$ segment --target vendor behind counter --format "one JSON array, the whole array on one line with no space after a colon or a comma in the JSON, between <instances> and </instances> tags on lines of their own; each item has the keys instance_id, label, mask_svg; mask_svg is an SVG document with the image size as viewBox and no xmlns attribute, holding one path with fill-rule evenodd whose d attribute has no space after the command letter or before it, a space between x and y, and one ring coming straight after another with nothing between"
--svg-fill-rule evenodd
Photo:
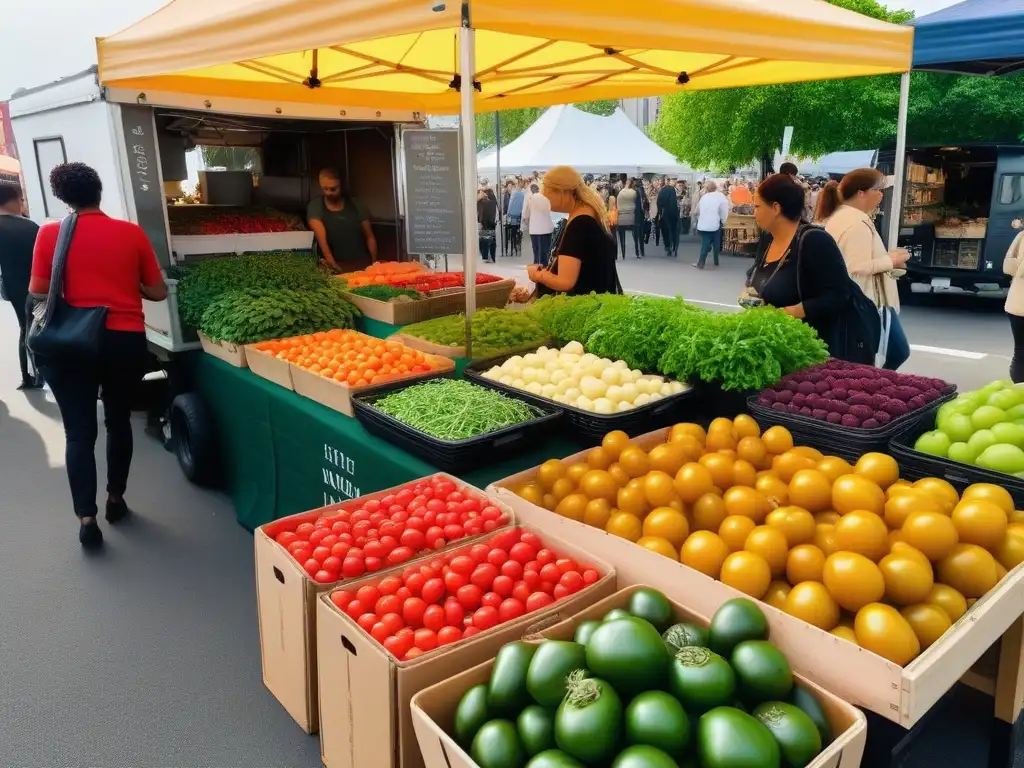
<instances>
[{"instance_id":1,"label":"vendor behind counter","mask_svg":"<svg viewBox=\"0 0 1024 768\"><path fill-rule=\"evenodd\" d=\"M337 272L348 272L363 270L377 259L377 244L367 209L359 200L350 196L344 191L339 172L328 168L319 172L319 180L322 196L312 200L307 207L307 217L308 225L315 235L320 257Z\"/></svg>"}]
</instances>

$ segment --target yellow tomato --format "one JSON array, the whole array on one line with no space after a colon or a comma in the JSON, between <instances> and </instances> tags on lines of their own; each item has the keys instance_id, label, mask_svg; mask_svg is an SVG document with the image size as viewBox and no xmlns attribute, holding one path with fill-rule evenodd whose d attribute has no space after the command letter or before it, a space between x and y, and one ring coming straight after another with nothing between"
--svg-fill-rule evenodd
<instances>
[{"instance_id":1,"label":"yellow tomato","mask_svg":"<svg viewBox=\"0 0 1024 768\"><path fill-rule=\"evenodd\" d=\"M606 434L602 441L601 446L612 459L614 462L618 459L624 449L630 445L630 439L628 434L620 430L615 430Z\"/></svg>"},{"instance_id":2,"label":"yellow tomato","mask_svg":"<svg viewBox=\"0 0 1024 768\"><path fill-rule=\"evenodd\" d=\"M885 496L880 486L867 477L857 474L851 474L840 477L832 485L832 508L841 515L860 510L868 511L879 515L884 514Z\"/></svg>"},{"instance_id":3,"label":"yellow tomato","mask_svg":"<svg viewBox=\"0 0 1024 768\"><path fill-rule=\"evenodd\" d=\"M616 457L611 456L603 447L592 448L587 454L586 461L591 469L607 469Z\"/></svg>"},{"instance_id":4,"label":"yellow tomato","mask_svg":"<svg viewBox=\"0 0 1024 768\"><path fill-rule=\"evenodd\" d=\"M785 573L788 555L788 545L784 534L779 530L770 526L762 525L754 528L748 535L744 543L744 550L760 555L769 565L773 577L778 577Z\"/></svg>"},{"instance_id":5,"label":"yellow tomato","mask_svg":"<svg viewBox=\"0 0 1024 768\"><path fill-rule=\"evenodd\" d=\"M613 513L613 509L607 500L603 499L594 499L589 502L585 508L582 521L587 525L604 530L610 518Z\"/></svg>"},{"instance_id":6,"label":"yellow tomato","mask_svg":"<svg viewBox=\"0 0 1024 768\"><path fill-rule=\"evenodd\" d=\"M953 509L960 500L956 490L949 482L941 478L929 477L917 481L913 484L914 488L924 490L934 496L940 505L940 511L947 515L951 513Z\"/></svg>"},{"instance_id":7,"label":"yellow tomato","mask_svg":"<svg viewBox=\"0 0 1024 768\"><path fill-rule=\"evenodd\" d=\"M591 470L580 480L579 490L590 499L604 498L610 502L615 501L619 490L619 485L611 475L606 470Z\"/></svg>"},{"instance_id":8,"label":"yellow tomato","mask_svg":"<svg viewBox=\"0 0 1024 768\"><path fill-rule=\"evenodd\" d=\"M740 414L733 419L732 432L735 438L739 440L748 437L759 437L761 433L760 427L754 418L747 414Z\"/></svg>"},{"instance_id":9,"label":"yellow tomato","mask_svg":"<svg viewBox=\"0 0 1024 768\"><path fill-rule=\"evenodd\" d=\"M951 626L950 618L940 607L925 603L920 603L903 608L900 613L905 618L916 635L922 649L926 649L936 642Z\"/></svg>"},{"instance_id":10,"label":"yellow tomato","mask_svg":"<svg viewBox=\"0 0 1024 768\"><path fill-rule=\"evenodd\" d=\"M1024 524L1024 510L1014 510L1008 514L1009 524Z\"/></svg>"},{"instance_id":11,"label":"yellow tomato","mask_svg":"<svg viewBox=\"0 0 1024 768\"><path fill-rule=\"evenodd\" d=\"M802 544L791 549L788 555L786 565L786 577L790 584L799 584L806 581L821 581L826 558L823 552L815 546L810 544Z\"/></svg>"},{"instance_id":12,"label":"yellow tomato","mask_svg":"<svg viewBox=\"0 0 1024 768\"><path fill-rule=\"evenodd\" d=\"M694 530L705 530L717 532L727 515L723 499L715 493L707 493L702 496L693 504L691 512Z\"/></svg>"},{"instance_id":13,"label":"yellow tomato","mask_svg":"<svg viewBox=\"0 0 1024 768\"><path fill-rule=\"evenodd\" d=\"M830 483L834 483L839 477L853 473L853 466L840 457L834 456L826 456L816 464L816 469L824 474L829 479Z\"/></svg>"},{"instance_id":14,"label":"yellow tomato","mask_svg":"<svg viewBox=\"0 0 1024 768\"><path fill-rule=\"evenodd\" d=\"M766 471L755 476L755 480L753 487L773 503L780 506L784 506L788 504L790 495L788 484L783 482L780 478L770 471Z\"/></svg>"},{"instance_id":15,"label":"yellow tomato","mask_svg":"<svg viewBox=\"0 0 1024 768\"><path fill-rule=\"evenodd\" d=\"M664 538L655 536L648 536L644 535L636 543L647 550L652 551L669 558L673 560L678 560L678 554L675 547L669 541Z\"/></svg>"},{"instance_id":16,"label":"yellow tomato","mask_svg":"<svg viewBox=\"0 0 1024 768\"><path fill-rule=\"evenodd\" d=\"M549 459L538 468L537 479L541 486L547 490L551 490L555 482L559 479L565 476L567 469L563 461L558 459Z\"/></svg>"},{"instance_id":17,"label":"yellow tomato","mask_svg":"<svg viewBox=\"0 0 1024 768\"><path fill-rule=\"evenodd\" d=\"M723 563L730 553L726 543L715 533L708 531L697 531L690 535L683 544L680 551L680 562L715 579L719 578Z\"/></svg>"},{"instance_id":18,"label":"yellow tomato","mask_svg":"<svg viewBox=\"0 0 1024 768\"><path fill-rule=\"evenodd\" d=\"M1024 530L1010 527L1003 539L993 551L994 555L999 563L1007 570L1011 570L1024 561Z\"/></svg>"},{"instance_id":19,"label":"yellow tomato","mask_svg":"<svg viewBox=\"0 0 1024 768\"><path fill-rule=\"evenodd\" d=\"M639 540L642 534L642 524L639 518L634 515L624 512L618 512L611 515L605 529L610 534L635 542Z\"/></svg>"},{"instance_id":20,"label":"yellow tomato","mask_svg":"<svg viewBox=\"0 0 1024 768\"><path fill-rule=\"evenodd\" d=\"M909 489L913 489L913 484L909 481L900 478L886 489L886 498L887 500L900 493L904 492Z\"/></svg>"},{"instance_id":21,"label":"yellow tomato","mask_svg":"<svg viewBox=\"0 0 1024 768\"><path fill-rule=\"evenodd\" d=\"M556 514L577 521L583 521L585 511L590 501L587 496L581 493L575 493L567 496L560 501L555 510Z\"/></svg>"},{"instance_id":22,"label":"yellow tomato","mask_svg":"<svg viewBox=\"0 0 1024 768\"><path fill-rule=\"evenodd\" d=\"M844 624L840 624L831 630L831 634L856 645L858 644L856 635L854 629L850 626Z\"/></svg>"},{"instance_id":23,"label":"yellow tomato","mask_svg":"<svg viewBox=\"0 0 1024 768\"><path fill-rule=\"evenodd\" d=\"M618 458L618 463L631 478L638 478L646 474L650 469L650 463L647 454L640 448L632 445L623 449Z\"/></svg>"},{"instance_id":24,"label":"yellow tomato","mask_svg":"<svg viewBox=\"0 0 1024 768\"><path fill-rule=\"evenodd\" d=\"M778 529L785 535L787 542L790 547L809 543L813 541L816 529L816 524L812 515L808 512L796 506L778 508L767 515L765 521L767 525Z\"/></svg>"},{"instance_id":25,"label":"yellow tomato","mask_svg":"<svg viewBox=\"0 0 1024 768\"><path fill-rule=\"evenodd\" d=\"M543 497L542 506L549 511L553 512L556 508L559 500L553 493L546 493Z\"/></svg>"},{"instance_id":26,"label":"yellow tomato","mask_svg":"<svg viewBox=\"0 0 1024 768\"><path fill-rule=\"evenodd\" d=\"M896 554L889 554L878 563L885 582L885 597L888 602L904 606L925 601L933 586L933 572L930 564L923 563L913 557Z\"/></svg>"},{"instance_id":27,"label":"yellow tomato","mask_svg":"<svg viewBox=\"0 0 1024 768\"><path fill-rule=\"evenodd\" d=\"M723 562L720 575L720 581L756 599L763 598L771 581L771 570L768 563L760 555L746 551L732 552Z\"/></svg>"},{"instance_id":28,"label":"yellow tomato","mask_svg":"<svg viewBox=\"0 0 1024 768\"><path fill-rule=\"evenodd\" d=\"M747 537L756 527L756 523L748 517L740 515L730 515L724 519L719 529L718 534L730 551L735 552L742 550Z\"/></svg>"},{"instance_id":29,"label":"yellow tomato","mask_svg":"<svg viewBox=\"0 0 1024 768\"><path fill-rule=\"evenodd\" d=\"M620 489L617 494L615 506L622 511L641 517L648 511L649 507L642 487L626 485L628 486Z\"/></svg>"},{"instance_id":30,"label":"yellow tomato","mask_svg":"<svg viewBox=\"0 0 1024 768\"><path fill-rule=\"evenodd\" d=\"M543 502L544 491L538 483L531 482L524 485L515 493L525 500L538 506L542 506Z\"/></svg>"},{"instance_id":31,"label":"yellow tomato","mask_svg":"<svg viewBox=\"0 0 1024 768\"><path fill-rule=\"evenodd\" d=\"M575 484L578 484L582 478L591 468L587 463L577 463L570 466L566 469L566 477Z\"/></svg>"},{"instance_id":32,"label":"yellow tomato","mask_svg":"<svg viewBox=\"0 0 1024 768\"><path fill-rule=\"evenodd\" d=\"M673 478L668 474L661 471L653 470L644 477L643 488L646 500L651 507L666 506L678 497L673 484Z\"/></svg>"},{"instance_id":33,"label":"yellow tomato","mask_svg":"<svg viewBox=\"0 0 1024 768\"><path fill-rule=\"evenodd\" d=\"M772 469L782 481L788 484L798 471L805 469L813 469L817 463L810 458L797 452L796 447L780 455L776 455L772 462Z\"/></svg>"},{"instance_id":34,"label":"yellow tomato","mask_svg":"<svg viewBox=\"0 0 1024 768\"><path fill-rule=\"evenodd\" d=\"M943 514L932 512L916 512L908 516L901 529L902 537L905 542L919 551L932 561L937 561L947 556L959 542L959 536L951 519Z\"/></svg>"},{"instance_id":35,"label":"yellow tomato","mask_svg":"<svg viewBox=\"0 0 1024 768\"><path fill-rule=\"evenodd\" d=\"M986 483L979 483L966 487L960 501L988 501L999 507L1008 515L1016 509L1012 497L1006 489L998 485Z\"/></svg>"},{"instance_id":36,"label":"yellow tomato","mask_svg":"<svg viewBox=\"0 0 1024 768\"><path fill-rule=\"evenodd\" d=\"M808 623L825 630L832 630L838 624L840 613L839 607L822 583L811 581L807 581L798 584L792 588L787 597L785 611L791 615Z\"/></svg>"},{"instance_id":37,"label":"yellow tomato","mask_svg":"<svg viewBox=\"0 0 1024 768\"><path fill-rule=\"evenodd\" d=\"M902 540L892 543L890 554L914 559L923 565L931 569L931 564L929 560L924 554L907 543Z\"/></svg>"},{"instance_id":38,"label":"yellow tomato","mask_svg":"<svg viewBox=\"0 0 1024 768\"><path fill-rule=\"evenodd\" d=\"M741 515L751 518L755 523L762 524L771 508L771 503L761 494L754 489L746 486L735 486L724 493L723 498L726 510L729 515Z\"/></svg>"},{"instance_id":39,"label":"yellow tomato","mask_svg":"<svg viewBox=\"0 0 1024 768\"><path fill-rule=\"evenodd\" d=\"M919 654L921 649L920 643L910 624L895 608L878 603L871 603L858 610L854 625L858 645L904 667Z\"/></svg>"},{"instance_id":40,"label":"yellow tomato","mask_svg":"<svg viewBox=\"0 0 1024 768\"><path fill-rule=\"evenodd\" d=\"M750 487L754 487L756 480L757 471L755 467L747 461L743 460L734 460L733 465L734 485Z\"/></svg>"},{"instance_id":41,"label":"yellow tomato","mask_svg":"<svg viewBox=\"0 0 1024 768\"><path fill-rule=\"evenodd\" d=\"M785 453L794 447L792 435L786 427L778 426L772 426L762 434L762 438L769 453L776 455Z\"/></svg>"},{"instance_id":42,"label":"yellow tomato","mask_svg":"<svg viewBox=\"0 0 1024 768\"><path fill-rule=\"evenodd\" d=\"M885 584L883 576L877 565L862 555L850 552L837 552L827 557L823 569L822 580L831 595L842 608L854 612L869 604L881 600L885 591Z\"/></svg>"},{"instance_id":43,"label":"yellow tomato","mask_svg":"<svg viewBox=\"0 0 1024 768\"><path fill-rule=\"evenodd\" d=\"M703 495L712 491L716 487L712 474L708 468L696 462L691 462L685 464L678 469L673 482L674 490L685 503L694 503Z\"/></svg>"},{"instance_id":44,"label":"yellow tomato","mask_svg":"<svg viewBox=\"0 0 1024 768\"><path fill-rule=\"evenodd\" d=\"M719 453L709 453L700 457L698 463L708 471L715 486L723 491L735 484L734 461Z\"/></svg>"},{"instance_id":45,"label":"yellow tomato","mask_svg":"<svg viewBox=\"0 0 1024 768\"><path fill-rule=\"evenodd\" d=\"M997 547L1005 537L1008 525L1007 512L994 501L986 501L970 495L971 488L965 491L965 498L954 509L951 516L952 521L959 535L960 542L974 544L990 550Z\"/></svg>"},{"instance_id":46,"label":"yellow tomato","mask_svg":"<svg viewBox=\"0 0 1024 768\"><path fill-rule=\"evenodd\" d=\"M707 435L703 427L695 423L678 423L671 428L669 437L670 441L674 441L684 436L688 436L694 438L702 445L705 443Z\"/></svg>"},{"instance_id":47,"label":"yellow tomato","mask_svg":"<svg viewBox=\"0 0 1024 768\"><path fill-rule=\"evenodd\" d=\"M781 580L777 580L770 583L768 589L762 599L765 603L783 611L786 611L786 600L792 588L789 583Z\"/></svg>"},{"instance_id":48,"label":"yellow tomato","mask_svg":"<svg viewBox=\"0 0 1024 768\"><path fill-rule=\"evenodd\" d=\"M815 523L819 524L823 523L833 525L838 522L841 518L840 514L832 510L825 510L814 515Z\"/></svg>"},{"instance_id":49,"label":"yellow tomato","mask_svg":"<svg viewBox=\"0 0 1024 768\"><path fill-rule=\"evenodd\" d=\"M816 527L815 535L812 543L824 552L827 557L837 551L834 528L833 524L819 523Z\"/></svg>"},{"instance_id":50,"label":"yellow tomato","mask_svg":"<svg viewBox=\"0 0 1024 768\"><path fill-rule=\"evenodd\" d=\"M652 471L661 471L673 477L688 459L687 453L681 442L658 445L649 452L648 457Z\"/></svg>"},{"instance_id":51,"label":"yellow tomato","mask_svg":"<svg viewBox=\"0 0 1024 768\"><path fill-rule=\"evenodd\" d=\"M629 481L631 479L629 475L619 462L615 462L609 467L608 472L620 486L625 486Z\"/></svg>"},{"instance_id":52,"label":"yellow tomato","mask_svg":"<svg viewBox=\"0 0 1024 768\"><path fill-rule=\"evenodd\" d=\"M834 526L837 550L857 553L877 562L889 552L888 530L882 518L872 512L864 511L853 511L843 516Z\"/></svg>"},{"instance_id":53,"label":"yellow tomato","mask_svg":"<svg viewBox=\"0 0 1024 768\"><path fill-rule=\"evenodd\" d=\"M556 480L551 488L551 494L555 497L556 502L561 500L576 490L576 486L572 480L568 477L563 477Z\"/></svg>"},{"instance_id":54,"label":"yellow tomato","mask_svg":"<svg viewBox=\"0 0 1024 768\"><path fill-rule=\"evenodd\" d=\"M934 585L925 601L942 609L949 617L952 622L956 621L968 610L967 602L963 595L953 588L945 584L938 583Z\"/></svg>"},{"instance_id":55,"label":"yellow tomato","mask_svg":"<svg viewBox=\"0 0 1024 768\"><path fill-rule=\"evenodd\" d=\"M653 537L665 539L675 548L680 547L689 535L689 525L685 515L678 511L669 507L658 507L651 511L645 518L643 524L643 537Z\"/></svg>"},{"instance_id":56,"label":"yellow tomato","mask_svg":"<svg viewBox=\"0 0 1024 768\"><path fill-rule=\"evenodd\" d=\"M736 441L732 434L732 426L730 421L728 427L714 423L718 421L717 418L709 427L705 444L706 450L711 452L725 450L734 450L736 446Z\"/></svg>"},{"instance_id":57,"label":"yellow tomato","mask_svg":"<svg viewBox=\"0 0 1024 768\"><path fill-rule=\"evenodd\" d=\"M823 453L817 449L806 445L799 445L801 446L796 446L791 450L795 454L801 456L810 460L816 464L825 458Z\"/></svg>"},{"instance_id":58,"label":"yellow tomato","mask_svg":"<svg viewBox=\"0 0 1024 768\"><path fill-rule=\"evenodd\" d=\"M746 461L753 465L756 468L766 468L768 465L768 452L763 442L760 437L752 436L745 436L740 439L736 447L736 451L738 459Z\"/></svg>"},{"instance_id":59,"label":"yellow tomato","mask_svg":"<svg viewBox=\"0 0 1024 768\"><path fill-rule=\"evenodd\" d=\"M938 562L936 571L939 581L952 587L968 598L980 598L995 586L999 579L996 561L990 553L977 545L969 544L958 544L947 556Z\"/></svg>"},{"instance_id":60,"label":"yellow tomato","mask_svg":"<svg viewBox=\"0 0 1024 768\"><path fill-rule=\"evenodd\" d=\"M894 457L878 452L871 452L863 455L859 458L854 468L855 473L865 477L884 490L894 483L899 479L899 467Z\"/></svg>"},{"instance_id":61,"label":"yellow tomato","mask_svg":"<svg viewBox=\"0 0 1024 768\"><path fill-rule=\"evenodd\" d=\"M826 474L816 469L805 469L797 471L790 481L788 487L790 504L804 509L812 513L823 511L830 508L832 493L832 482Z\"/></svg>"},{"instance_id":62,"label":"yellow tomato","mask_svg":"<svg viewBox=\"0 0 1024 768\"><path fill-rule=\"evenodd\" d=\"M941 513L940 503L934 495L926 491L910 488L892 496L886 501L884 513L885 522L890 528L897 529L901 528L909 515L915 512L930 512Z\"/></svg>"}]
</instances>

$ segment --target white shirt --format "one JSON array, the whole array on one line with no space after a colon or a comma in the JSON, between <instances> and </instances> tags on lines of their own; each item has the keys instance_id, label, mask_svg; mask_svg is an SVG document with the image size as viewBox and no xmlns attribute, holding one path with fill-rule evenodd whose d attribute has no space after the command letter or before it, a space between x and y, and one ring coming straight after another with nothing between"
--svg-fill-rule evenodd
<instances>
[{"instance_id":1,"label":"white shirt","mask_svg":"<svg viewBox=\"0 0 1024 768\"><path fill-rule=\"evenodd\" d=\"M529 235L538 235L549 234L553 232L554 227L550 202L543 194L538 192L530 196L524 206L522 222Z\"/></svg>"},{"instance_id":2,"label":"white shirt","mask_svg":"<svg viewBox=\"0 0 1024 768\"><path fill-rule=\"evenodd\" d=\"M701 232L715 232L725 225L729 214L729 203L724 194L717 191L706 193L700 198L698 205L698 213L697 230Z\"/></svg>"}]
</instances>

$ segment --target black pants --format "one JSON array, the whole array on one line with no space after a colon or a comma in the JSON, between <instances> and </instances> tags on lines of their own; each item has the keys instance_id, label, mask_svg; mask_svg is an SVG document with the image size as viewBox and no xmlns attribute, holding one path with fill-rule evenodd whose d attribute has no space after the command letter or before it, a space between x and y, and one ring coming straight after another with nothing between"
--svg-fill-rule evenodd
<instances>
[{"instance_id":1,"label":"black pants","mask_svg":"<svg viewBox=\"0 0 1024 768\"><path fill-rule=\"evenodd\" d=\"M680 227L680 219L677 217L663 217L664 237L664 244L666 255L671 256L676 256L678 251Z\"/></svg>"},{"instance_id":2,"label":"black pants","mask_svg":"<svg viewBox=\"0 0 1024 768\"><path fill-rule=\"evenodd\" d=\"M133 438L130 418L133 398L145 369L146 342L144 333L106 330L99 359L95 365L72 364L56 360L39 360L41 370L54 395L60 410L66 435L66 464L75 514L80 517L94 517L97 512L97 476L95 449L98 432L96 403L98 395L102 398L107 439L107 492L119 496L126 490L133 450Z\"/></svg>"},{"instance_id":3,"label":"black pants","mask_svg":"<svg viewBox=\"0 0 1024 768\"><path fill-rule=\"evenodd\" d=\"M1024 316L1019 316L1008 313L1009 320L1014 342L1013 355L1011 362L1009 371L1011 380L1015 383L1024 382Z\"/></svg>"},{"instance_id":4,"label":"black pants","mask_svg":"<svg viewBox=\"0 0 1024 768\"><path fill-rule=\"evenodd\" d=\"M494 262L496 258L496 238L492 232L488 237L481 236L479 239L479 246L481 255L484 261Z\"/></svg>"},{"instance_id":5,"label":"black pants","mask_svg":"<svg viewBox=\"0 0 1024 768\"><path fill-rule=\"evenodd\" d=\"M28 319L26 315L26 295L21 294L12 296L9 301L16 315L19 326L19 331L18 354L23 383L31 382L33 378L29 372L28 367L27 354L25 342L27 330Z\"/></svg>"}]
</instances>

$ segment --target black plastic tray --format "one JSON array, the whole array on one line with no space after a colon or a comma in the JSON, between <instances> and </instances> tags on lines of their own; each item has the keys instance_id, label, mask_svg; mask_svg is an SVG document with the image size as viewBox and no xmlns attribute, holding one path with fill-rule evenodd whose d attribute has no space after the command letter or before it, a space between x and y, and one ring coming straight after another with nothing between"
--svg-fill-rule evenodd
<instances>
[{"instance_id":1,"label":"black plastic tray","mask_svg":"<svg viewBox=\"0 0 1024 768\"><path fill-rule=\"evenodd\" d=\"M560 409L564 414L561 427L568 434L598 444L609 431L621 430L632 436L642 434L686 420L696 420L701 412L700 406L702 389L695 387L625 412L605 415L592 413L545 398L483 377L482 373L494 366L503 364L512 354L500 356L472 363L463 370L464 377L475 383L504 393L539 407Z\"/></svg>"},{"instance_id":2,"label":"black plastic tray","mask_svg":"<svg viewBox=\"0 0 1024 768\"><path fill-rule=\"evenodd\" d=\"M923 433L934 429L934 422L930 420L908 427L890 441L889 450L904 471L905 479L916 480L926 477L937 477L945 479L962 491L966 486L976 483L991 483L1004 487L1011 495L1018 506L1024 505L1024 480L1011 475L968 465L917 451L913 447L917 440Z\"/></svg>"},{"instance_id":3,"label":"black plastic tray","mask_svg":"<svg viewBox=\"0 0 1024 768\"><path fill-rule=\"evenodd\" d=\"M369 432L425 460L439 469L456 475L529 448L533 444L562 417L561 409L552 405L529 403L542 413L532 420L474 437L456 441L442 440L415 429L389 416L373 406L377 400L396 391L423 383L423 380L390 383L364 390L352 398L355 416Z\"/></svg>"}]
</instances>

